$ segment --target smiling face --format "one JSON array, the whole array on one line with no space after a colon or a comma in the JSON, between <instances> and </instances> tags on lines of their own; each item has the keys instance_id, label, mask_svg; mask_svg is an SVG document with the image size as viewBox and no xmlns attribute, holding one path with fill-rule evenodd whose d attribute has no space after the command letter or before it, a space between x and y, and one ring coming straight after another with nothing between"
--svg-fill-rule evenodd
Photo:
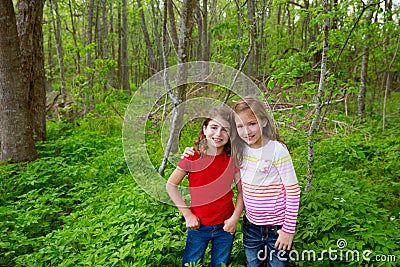
<instances>
[{"instance_id":1,"label":"smiling face","mask_svg":"<svg viewBox=\"0 0 400 267\"><path fill-rule=\"evenodd\" d=\"M216 150L216 154L220 154L223 150L226 143L227 144L229 140L230 125L228 121L225 120L220 117L216 117L216 118L210 120L206 126L203 126L203 132L205 136L207 139L208 147L211 148L215 148Z\"/></svg>"},{"instance_id":2,"label":"smiling face","mask_svg":"<svg viewBox=\"0 0 400 267\"><path fill-rule=\"evenodd\" d=\"M257 120L257 118L249 108L235 114L235 122L238 134L241 139L245 142L252 148L258 148L262 147L263 143L263 137L262 128L265 127L266 122L261 122Z\"/></svg>"}]
</instances>

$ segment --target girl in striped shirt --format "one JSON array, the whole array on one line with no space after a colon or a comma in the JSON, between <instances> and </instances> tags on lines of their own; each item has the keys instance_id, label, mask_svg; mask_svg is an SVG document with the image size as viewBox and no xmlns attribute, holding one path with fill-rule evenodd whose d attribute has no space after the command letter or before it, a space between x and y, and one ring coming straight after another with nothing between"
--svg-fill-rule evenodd
<instances>
[{"instance_id":1,"label":"girl in striped shirt","mask_svg":"<svg viewBox=\"0 0 400 267\"><path fill-rule=\"evenodd\" d=\"M232 131L232 157L240 168L245 208L245 214L243 220L243 240L246 257L247 267L262 266L267 263L269 267L282 266L288 266L288 252L291 248L294 235L300 197L300 190L291 158L286 146L280 138L272 119L266 110L266 104L254 97L245 97L237 102L233 107L234 115L233 119L238 132Z\"/></svg>"}]
</instances>

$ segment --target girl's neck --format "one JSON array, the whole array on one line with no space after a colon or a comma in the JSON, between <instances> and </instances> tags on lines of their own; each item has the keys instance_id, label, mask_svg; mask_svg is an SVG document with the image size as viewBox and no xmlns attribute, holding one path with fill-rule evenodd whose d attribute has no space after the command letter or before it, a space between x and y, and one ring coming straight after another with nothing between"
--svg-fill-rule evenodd
<instances>
[{"instance_id":1,"label":"girl's neck","mask_svg":"<svg viewBox=\"0 0 400 267\"><path fill-rule=\"evenodd\" d=\"M206 151L206 155L212 156L221 155L219 154L223 153L224 149L224 147L214 148L216 147L209 147Z\"/></svg>"},{"instance_id":2,"label":"girl's neck","mask_svg":"<svg viewBox=\"0 0 400 267\"><path fill-rule=\"evenodd\" d=\"M257 149L264 147L270 140L268 137L262 136L260 142L255 146L249 146L250 148Z\"/></svg>"}]
</instances>

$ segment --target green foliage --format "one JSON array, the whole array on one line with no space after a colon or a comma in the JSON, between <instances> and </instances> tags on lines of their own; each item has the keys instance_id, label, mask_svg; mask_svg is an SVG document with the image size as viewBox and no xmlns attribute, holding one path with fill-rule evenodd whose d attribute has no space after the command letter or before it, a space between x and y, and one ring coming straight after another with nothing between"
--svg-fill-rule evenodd
<instances>
[{"instance_id":1,"label":"green foliage","mask_svg":"<svg viewBox=\"0 0 400 267\"><path fill-rule=\"evenodd\" d=\"M344 256L334 263L355 266L396 266L396 262L391 261L377 262L380 256L399 258L399 237L400 202L399 198L400 188L400 164L397 159L400 149L400 142L393 132L397 131L395 126L390 133L368 136L358 133L334 136L316 143L316 161L314 167L315 176L313 180L313 190L309 193L303 193L301 197L301 204L297 227L298 231L295 237L295 249L300 252L314 250L318 256L329 248L337 251L335 255L339 258L340 251L344 253L357 250L359 254L359 261ZM300 183L305 184L306 169L303 162L294 156L295 165L300 179ZM315 262L303 261L298 263L302 266L329 266L329 258L326 254L324 260ZM346 240L346 246L337 248L339 240ZM304 147L297 148L294 153L301 153L303 158L307 157L304 152L299 151ZM370 258L370 261L363 259L362 252L372 252L365 258Z\"/></svg>"},{"instance_id":2,"label":"green foliage","mask_svg":"<svg viewBox=\"0 0 400 267\"><path fill-rule=\"evenodd\" d=\"M48 122L49 141L38 144L40 159L27 164L13 164L0 167L1 182L0 191L0 242L0 266L180 266L185 242L184 220L176 207L161 203L147 195L136 183L128 171L123 155L120 133L120 122L116 119L109 121L108 127L103 119L77 121L73 124ZM373 257L380 255L392 255L399 259L399 217L400 164L398 158L400 143L394 134L399 130L399 119L388 120L387 134L382 134L376 130L375 122L365 123L362 129L351 133L345 132L324 139L316 144L316 161L314 167L315 176L311 193L302 193L294 249L300 253L313 250L319 255L329 249L338 250L338 240L344 240L348 243L341 251L371 251L370 261L356 260L330 260L327 253L322 260L305 260L291 261L290 266L397 266L394 261L376 262ZM305 186L306 164L305 136L295 132L290 138L285 138L292 151L292 156L301 186ZM241 226L239 223L232 252L232 266L245 266ZM190 145L199 125L186 125L182 146ZM156 145L149 148L149 154L156 159L162 152L152 153ZM209 264L210 252L208 248L203 265ZM148 136L147 143L152 144L154 136ZM154 122L149 122L149 129L154 129ZM369 135L360 134L368 130Z\"/></svg>"}]
</instances>

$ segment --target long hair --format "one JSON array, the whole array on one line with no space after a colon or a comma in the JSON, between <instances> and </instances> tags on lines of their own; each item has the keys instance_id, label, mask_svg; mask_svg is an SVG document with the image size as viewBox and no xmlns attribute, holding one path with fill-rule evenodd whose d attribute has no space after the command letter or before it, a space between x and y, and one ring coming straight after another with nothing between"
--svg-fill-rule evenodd
<instances>
[{"instance_id":1,"label":"long hair","mask_svg":"<svg viewBox=\"0 0 400 267\"><path fill-rule=\"evenodd\" d=\"M267 107L265 103L254 97L249 96L241 99L237 101L233 107L232 119L234 122L234 114L239 114L245 111L250 111L257 119L261 127L261 122L265 123L266 121L266 126L262 127L262 135L270 140L275 140L285 144L281 138L277 129L275 125L272 117L267 111ZM239 167L241 166L243 159L243 151L246 144L238 135L237 131L232 131L232 156L236 165Z\"/></svg>"},{"instance_id":2,"label":"long hair","mask_svg":"<svg viewBox=\"0 0 400 267\"><path fill-rule=\"evenodd\" d=\"M203 128L208 126L209 122L219 117L229 122L230 128L229 137L233 131L232 132L233 127L235 127L232 120L231 119L233 118L231 110L222 106L220 107L216 107L210 110L207 116L203 121L200 129L198 133L198 139L194 142L195 146L195 151L199 153L201 157L205 155L208 148L206 138L205 134L204 136ZM224 146L224 150L229 157L231 154L231 143L230 138L227 143Z\"/></svg>"}]
</instances>

